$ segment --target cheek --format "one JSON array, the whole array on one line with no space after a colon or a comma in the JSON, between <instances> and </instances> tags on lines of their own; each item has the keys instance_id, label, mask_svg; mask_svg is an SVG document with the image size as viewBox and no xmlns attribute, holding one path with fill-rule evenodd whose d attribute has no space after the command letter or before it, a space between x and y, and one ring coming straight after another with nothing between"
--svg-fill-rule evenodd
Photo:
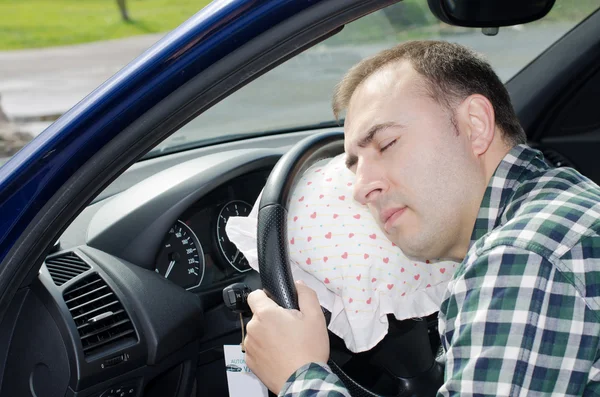
<instances>
[{"instance_id":1,"label":"cheek","mask_svg":"<svg viewBox=\"0 0 600 397\"><path fill-rule=\"evenodd\" d=\"M440 215L449 208L454 208L463 193L466 175L461 172L461 166L457 160L455 151L447 143L431 141L426 143L421 142L407 147L394 153L395 161L387 165L395 188L400 197L416 211L422 213L428 213L427 217L436 216L430 211L434 211Z\"/></svg>"},{"instance_id":2,"label":"cheek","mask_svg":"<svg viewBox=\"0 0 600 397\"><path fill-rule=\"evenodd\" d=\"M397 192L407 200L411 200L411 196L420 196L425 188L432 180L437 178L438 158L434 150L430 150L421 146L413 145L406 145L390 156L387 162L386 167L390 176L390 179L395 186Z\"/></svg>"}]
</instances>

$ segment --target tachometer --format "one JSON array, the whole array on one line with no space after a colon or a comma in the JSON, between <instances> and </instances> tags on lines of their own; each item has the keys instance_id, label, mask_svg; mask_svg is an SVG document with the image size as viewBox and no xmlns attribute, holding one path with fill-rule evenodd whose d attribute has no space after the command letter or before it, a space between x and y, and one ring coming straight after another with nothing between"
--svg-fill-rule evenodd
<instances>
[{"instance_id":1,"label":"tachometer","mask_svg":"<svg viewBox=\"0 0 600 397\"><path fill-rule=\"evenodd\" d=\"M157 258L155 271L184 288L189 289L199 286L202 282L205 269L203 249L192 229L179 219L168 231Z\"/></svg>"},{"instance_id":2,"label":"tachometer","mask_svg":"<svg viewBox=\"0 0 600 397\"><path fill-rule=\"evenodd\" d=\"M251 269L247 260L244 256L228 238L225 229L227 221L231 216L241 216L245 217L249 215L252 209L252 205L240 200L236 200L228 203L222 208L218 216L217 225L217 242L221 253L233 268L240 272L244 272Z\"/></svg>"}]
</instances>

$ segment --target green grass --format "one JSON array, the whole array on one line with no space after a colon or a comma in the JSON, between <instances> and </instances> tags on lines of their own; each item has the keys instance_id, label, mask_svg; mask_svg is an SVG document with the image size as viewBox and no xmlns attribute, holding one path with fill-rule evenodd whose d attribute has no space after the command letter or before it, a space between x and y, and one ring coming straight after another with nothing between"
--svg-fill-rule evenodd
<instances>
[{"instance_id":1,"label":"green grass","mask_svg":"<svg viewBox=\"0 0 600 397\"><path fill-rule=\"evenodd\" d=\"M126 0L131 22L124 22L121 17L116 0L0 0L0 50L47 47L121 38L135 35L169 31L176 27L205 6L211 0Z\"/></svg>"}]
</instances>

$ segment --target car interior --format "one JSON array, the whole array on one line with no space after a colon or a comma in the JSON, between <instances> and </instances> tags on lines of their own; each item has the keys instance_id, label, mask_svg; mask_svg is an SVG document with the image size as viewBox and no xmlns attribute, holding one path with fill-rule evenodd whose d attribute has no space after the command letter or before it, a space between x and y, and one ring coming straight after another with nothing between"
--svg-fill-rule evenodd
<instances>
[{"instance_id":1,"label":"car interior","mask_svg":"<svg viewBox=\"0 0 600 397\"><path fill-rule=\"evenodd\" d=\"M224 234L227 217L247 215L283 157L288 163L288 173L278 174L289 190L293 187L293 176L301 172L297 162L322 156L332 148L322 141L335 137L338 153L344 126L316 126L243 136L236 135L198 147L183 147L136 158L77 214L47 251L45 260L21 285L2 321L0 342L0 396L145 396L149 397L228 396L223 346L240 344L242 336L239 314L232 312L223 301L223 289L234 283L244 283L252 290L263 288L261 278ZM600 184L600 167L595 156L600 152L600 113L595 108L600 92L600 10L596 10L513 76L506 85L531 146L540 150L554 167L570 166ZM443 364L437 327L436 314L419 321L396 321L391 317L389 337L371 351L351 354L337 336L330 334L333 362L368 395L406 395L407 390L425 396L443 377ZM211 103L200 97L197 102L185 101L191 94L181 93L155 111L154 117L173 113L168 129L173 132L192 120L202 123L203 110L239 87L225 81ZM410 384L412 379L429 370L433 358L438 358L435 374L418 384L431 382L429 389ZM408 344L415 354L400 358L390 353L397 348L407 349ZM324 39L305 39L298 53ZM193 92L202 81L192 80L185 89ZM274 55L270 68L285 60Z\"/></svg>"}]
</instances>

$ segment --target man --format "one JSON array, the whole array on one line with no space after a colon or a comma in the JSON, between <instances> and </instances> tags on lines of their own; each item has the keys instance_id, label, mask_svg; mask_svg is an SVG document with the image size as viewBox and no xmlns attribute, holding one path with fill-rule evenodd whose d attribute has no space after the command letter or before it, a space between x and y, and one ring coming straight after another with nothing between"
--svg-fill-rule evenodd
<instances>
[{"instance_id":1,"label":"man","mask_svg":"<svg viewBox=\"0 0 600 397\"><path fill-rule=\"evenodd\" d=\"M407 254L418 258L436 257L462 261L450 283L439 313L440 333L446 354L446 374L440 395L589 395L600 393L600 188L570 168L551 169L539 152L528 147L506 90L490 66L466 48L448 42L407 42L359 63L349 71L335 91L333 106L336 116L346 108L345 145L348 167L356 173L355 200L367 205L388 237ZM248 365L271 390L287 396L348 396L349 392L325 364L330 354L326 328L315 294L304 285L298 285L300 311L283 310L260 291L253 292L248 299L254 315L247 328L246 348Z\"/></svg>"}]
</instances>

